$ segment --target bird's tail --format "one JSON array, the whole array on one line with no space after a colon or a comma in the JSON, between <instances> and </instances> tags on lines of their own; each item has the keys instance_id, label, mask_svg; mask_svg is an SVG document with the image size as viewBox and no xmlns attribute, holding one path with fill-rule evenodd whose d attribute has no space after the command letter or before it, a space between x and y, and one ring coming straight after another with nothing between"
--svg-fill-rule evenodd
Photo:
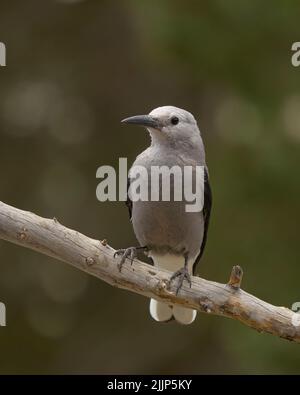
<instances>
[{"instance_id":1,"label":"bird's tail","mask_svg":"<svg viewBox=\"0 0 300 395\"><path fill-rule=\"evenodd\" d=\"M150 313L153 319L159 322L168 322L174 319L178 322L185 325L190 324L195 320L197 314L196 310L191 309L158 301L154 299L150 299ZM151 256L154 262L154 266L160 267L174 272L178 270L183 266L184 262L183 257L172 255L170 254L160 255L152 253Z\"/></svg>"},{"instance_id":2,"label":"bird's tail","mask_svg":"<svg viewBox=\"0 0 300 395\"><path fill-rule=\"evenodd\" d=\"M196 310L191 309L175 305L173 305L151 299L150 302L150 313L153 319L159 322L168 322L174 319L178 322L186 325L190 324L195 320L196 316Z\"/></svg>"}]
</instances>

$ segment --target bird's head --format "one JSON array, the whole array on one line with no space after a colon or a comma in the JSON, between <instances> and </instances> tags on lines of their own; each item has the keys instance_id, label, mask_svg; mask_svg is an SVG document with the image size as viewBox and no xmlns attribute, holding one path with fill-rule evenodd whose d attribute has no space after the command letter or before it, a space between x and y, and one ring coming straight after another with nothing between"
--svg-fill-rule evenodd
<instances>
[{"instance_id":1,"label":"bird's head","mask_svg":"<svg viewBox=\"0 0 300 395\"><path fill-rule=\"evenodd\" d=\"M195 119L192 114L185 110L171 106L162 106L164 107L159 107L153 110L147 115L139 115L127 118L121 121L122 123L133 124L146 127L151 135L153 143L164 144L182 144L182 143L194 145L200 140L200 133Z\"/></svg>"}]
</instances>

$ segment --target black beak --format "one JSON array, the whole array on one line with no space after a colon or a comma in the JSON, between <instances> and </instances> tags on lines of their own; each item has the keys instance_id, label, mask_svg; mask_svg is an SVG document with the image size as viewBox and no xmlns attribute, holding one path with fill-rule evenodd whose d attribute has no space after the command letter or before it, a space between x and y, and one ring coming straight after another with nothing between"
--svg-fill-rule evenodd
<instances>
[{"instance_id":1,"label":"black beak","mask_svg":"<svg viewBox=\"0 0 300 395\"><path fill-rule=\"evenodd\" d=\"M159 124L157 120L148 115L136 115L138 116L133 116L122 120L121 123L133 124L146 127L149 128L149 127L152 128L156 129L159 128Z\"/></svg>"}]
</instances>

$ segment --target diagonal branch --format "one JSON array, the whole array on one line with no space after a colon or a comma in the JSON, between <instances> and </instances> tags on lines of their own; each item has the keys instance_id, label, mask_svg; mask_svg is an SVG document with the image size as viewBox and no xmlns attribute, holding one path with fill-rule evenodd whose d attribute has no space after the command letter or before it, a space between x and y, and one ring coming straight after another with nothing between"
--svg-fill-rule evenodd
<instances>
[{"instance_id":1,"label":"diagonal branch","mask_svg":"<svg viewBox=\"0 0 300 395\"><path fill-rule=\"evenodd\" d=\"M106 242L92 239L76 231L69 229L62 225L55 219L46 219L29 212L15 208L0 202L0 238L63 261L100 279L114 286L146 296L196 309L201 312L228 317L239 321L260 332L266 332L296 342L300 342L300 322L298 314L285 307L277 307L263 301L240 289L242 270L238 265L233 268L228 285L222 284L210 281L197 277L192 277L192 288L184 285L176 297L174 284L169 287L169 280L171 273L165 270L160 270L135 259L133 265L125 264L120 273L117 266L117 261L113 256L115 250L108 246Z\"/></svg>"}]
</instances>

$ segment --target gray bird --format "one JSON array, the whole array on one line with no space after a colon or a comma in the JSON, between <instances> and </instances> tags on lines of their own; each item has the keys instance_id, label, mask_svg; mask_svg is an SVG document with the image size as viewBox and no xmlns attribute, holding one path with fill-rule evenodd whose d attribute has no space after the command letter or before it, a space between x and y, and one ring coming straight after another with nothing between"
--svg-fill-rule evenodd
<instances>
[{"instance_id":1,"label":"gray bird","mask_svg":"<svg viewBox=\"0 0 300 395\"><path fill-rule=\"evenodd\" d=\"M120 270L127 258L134 259L137 255L137 250L143 250L152 258L154 266L166 269L174 272L170 281L178 280L177 294L185 279L191 286L191 277L203 253L206 242L212 201L212 197L205 159L205 150L197 123L192 114L184 110L171 106L164 106L155 109L147 115L134 116L124 119L123 123L143 126L147 128L151 137L151 145L136 158L133 166L143 166L150 172L152 166L178 166L182 168L186 166L204 166L204 202L202 211L194 212L186 212L186 199L165 201L160 198L158 201L131 201L128 194L127 204L134 231L140 247L131 247L117 251L115 255L122 255L119 265ZM196 319L196 311L176 305L172 305L151 299L150 304L150 314L156 321L165 322L173 319L183 324L190 324ZM129 170L128 189L132 181ZM174 181L171 185L171 197L174 186Z\"/></svg>"}]
</instances>

